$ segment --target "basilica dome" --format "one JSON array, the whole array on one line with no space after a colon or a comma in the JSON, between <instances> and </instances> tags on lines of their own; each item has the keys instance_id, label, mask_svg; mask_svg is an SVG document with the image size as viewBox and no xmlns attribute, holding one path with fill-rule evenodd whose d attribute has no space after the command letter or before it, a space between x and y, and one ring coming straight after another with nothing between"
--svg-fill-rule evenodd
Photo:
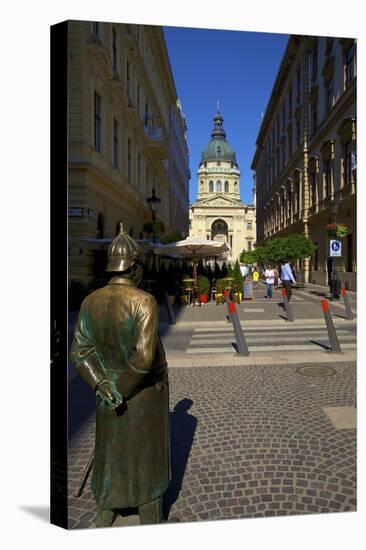
<instances>
[{"instance_id":1,"label":"basilica dome","mask_svg":"<svg viewBox=\"0 0 366 550\"><path fill-rule=\"evenodd\" d=\"M220 160L232 162L237 166L236 155L230 144L226 140L226 134L223 125L223 117L218 110L214 118L214 127L211 134L211 140L202 153L201 159L201 163L207 161L220 161Z\"/></svg>"}]
</instances>

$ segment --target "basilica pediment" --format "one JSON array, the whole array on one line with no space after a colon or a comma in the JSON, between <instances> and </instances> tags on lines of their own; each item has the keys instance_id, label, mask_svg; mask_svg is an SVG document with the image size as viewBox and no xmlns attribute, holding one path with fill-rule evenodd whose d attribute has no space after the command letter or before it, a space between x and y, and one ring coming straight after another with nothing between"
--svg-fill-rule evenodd
<instances>
[{"instance_id":1,"label":"basilica pediment","mask_svg":"<svg viewBox=\"0 0 366 550\"><path fill-rule=\"evenodd\" d=\"M205 199L198 201L191 206L198 207L216 207L214 208L221 207L233 207L237 208L240 207L244 207L243 203L239 200L232 199L227 197L223 195L215 195L215 196Z\"/></svg>"}]
</instances>

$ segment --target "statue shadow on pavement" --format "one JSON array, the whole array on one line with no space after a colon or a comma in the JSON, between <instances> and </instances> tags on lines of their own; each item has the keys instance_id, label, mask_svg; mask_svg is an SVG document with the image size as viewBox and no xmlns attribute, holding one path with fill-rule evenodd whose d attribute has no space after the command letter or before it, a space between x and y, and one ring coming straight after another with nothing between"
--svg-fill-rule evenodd
<instances>
[{"instance_id":1,"label":"statue shadow on pavement","mask_svg":"<svg viewBox=\"0 0 366 550\"><path fill-rule=\"evenodd\" d=\"M69 384L69 438L72 438L76 433L92 415L95 415L95 393L79 376L73 380Z\"/></svg>"},{"instance_id":2,"label":"statue shadow on pavement","mask_svg":"<svg viewBox=\"0 0 366 550\"><path fill-rule=\"evenodd\" d=\"M167 519L171 508L178 498L182 485L185 472L197 425L197 418L188 412L193 403L191 399L184 398L174 406L174 412L170 413L171 467L171 480L168 488L164 495L163 509L165 518Z\"/></svg>"}]
</instances>

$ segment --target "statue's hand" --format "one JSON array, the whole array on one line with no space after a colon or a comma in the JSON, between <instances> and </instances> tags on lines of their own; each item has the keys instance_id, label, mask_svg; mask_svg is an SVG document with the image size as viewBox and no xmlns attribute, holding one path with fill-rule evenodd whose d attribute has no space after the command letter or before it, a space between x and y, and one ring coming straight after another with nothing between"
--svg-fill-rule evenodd
<instances>
[{"instance_id":1,"label":"statue's hand","mask_svg":"<svg viewBox=\"0 0 366 550\"><path fill-rule=\"evenodd\" d=\"M96 395L101 399L113 410L119 407L123 402L123 397L118 391L114 383L108 380L103 380L96 386Z\"/></svg>"}]
</instances>

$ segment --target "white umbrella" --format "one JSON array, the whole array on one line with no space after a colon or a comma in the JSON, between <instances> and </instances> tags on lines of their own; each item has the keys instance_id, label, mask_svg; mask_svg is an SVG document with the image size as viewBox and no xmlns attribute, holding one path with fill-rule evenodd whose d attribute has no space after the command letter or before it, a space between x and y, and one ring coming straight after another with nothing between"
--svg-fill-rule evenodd
<instances>
[{"instance_id":1,"label":"white umbrella","mask_svg":"<svg viewBox=\"0 0 366 550\"><path fill-rule=\"evenodd\" d=\"M159 255L165 255L184 258L193 258L194 278L197 286L196 260L199 258L218 256L225 253L230 250L227 244L223 242L208 240L192 237L188 237L187 239L171 243L164 245L160 244L154 245L154 252Z\"/></svg>"}]
</instances>

